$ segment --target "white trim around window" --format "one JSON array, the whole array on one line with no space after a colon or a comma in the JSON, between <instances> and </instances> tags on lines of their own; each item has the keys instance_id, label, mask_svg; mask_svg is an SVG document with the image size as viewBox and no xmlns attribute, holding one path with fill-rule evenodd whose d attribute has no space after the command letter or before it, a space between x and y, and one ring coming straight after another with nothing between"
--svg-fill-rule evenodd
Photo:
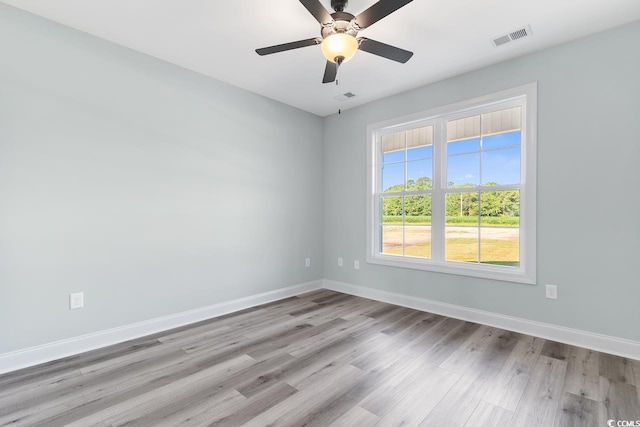
<instances>
[{"instance_id":1,"label":"white trim around window","mask_svg":"<svg viewBox=\"0 0 640 427\"><path fill-rule=\"evenodd\" d=\"M531 284L536 283L536 139L537 117L537 84L533 82L522 86L415 114L369 125L367 129L367 263L376 264ZM483 181L463 186L453 186L447 175L447 144L457 141L447 125L460 118L476 117L510 108L521 108L520 138L520 181L497 185L493 183L483 185ZM447 216L446 195L471 192L479 195L478 199L482 198L483 192L519 191L518 252L518 262L502 265L482 262L480 252L481 238L478 237L478 262L464 262L447 259L445 230L451 225ZM405 165L405 181L399 186L384 189L382 183L384 162L383 137L393 135L407 131L428 128L432 138L432 175L427 186L410 188ZM405 253L405 229L411 228L406 221L406 196L427 196L430 201L430 254L423 256L410 256ZM395 196L403 200L401 219L402 228L401 253L389 253L382 245L384 222L381 204L382 199ZM483 228L483 214L480 207L476 207L478 219L478 234ZM405 152L409 145L405 136ZM410 163L406 153L404 163ZM394 144L393 140L384 144Z\"/></svg>"}]
</instances>

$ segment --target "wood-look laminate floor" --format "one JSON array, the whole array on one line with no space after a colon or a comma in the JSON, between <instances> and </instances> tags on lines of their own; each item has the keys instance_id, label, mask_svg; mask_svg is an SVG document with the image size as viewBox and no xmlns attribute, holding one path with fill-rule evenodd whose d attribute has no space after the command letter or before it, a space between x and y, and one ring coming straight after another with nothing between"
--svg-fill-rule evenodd
<instances>
[{"instance_id":1,"label":"wood-look laminate floor","mask_svg":"<svg viewBox=\"0 0 640 427\"><path fill-rule=\"evenodd\" d=\"M90 426L94 425L193 426L357 426L607 426L607 420L640 420L640 362L485 326L325 290L320 290L110 347L0 376L0 425Z\"/></svg>"}]
</instances>

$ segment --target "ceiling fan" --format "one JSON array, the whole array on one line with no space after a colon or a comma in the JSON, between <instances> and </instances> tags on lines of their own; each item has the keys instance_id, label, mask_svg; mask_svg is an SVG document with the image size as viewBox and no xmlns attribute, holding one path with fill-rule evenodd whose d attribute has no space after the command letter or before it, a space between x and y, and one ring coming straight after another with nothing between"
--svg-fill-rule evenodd
<instances>
[{"instance_id":1,"label":"ceiling fan","mask_svg":"<svg viewBox=\"0 0 640 427\"><path fill-rule=\"evenodd\" d=\"M353 57L358 49L389 59L405 64L412 56L412 52L364 37L356 37L359 31L369 27L383 18L411 2L413 0L381 0L356 16L344 11L349 0L331 0L331 5L335 12L330 14L318 0L299 0L321 25L321 37L312 38L256 49L257 53L261 56L314 45L321 44L322 51L327 60L323 80L323 84L335 81L339 66Z\"/></svg>"}]
</instances>

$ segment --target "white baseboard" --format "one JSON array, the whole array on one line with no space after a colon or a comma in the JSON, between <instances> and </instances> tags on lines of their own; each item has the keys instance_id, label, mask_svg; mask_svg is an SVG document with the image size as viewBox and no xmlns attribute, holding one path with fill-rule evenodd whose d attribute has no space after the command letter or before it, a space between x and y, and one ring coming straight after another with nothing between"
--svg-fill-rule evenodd
<instances>
[{"instance_id":1,"label":"white baseboard","mask_svg":"<svg viewBox=\"0 0 640 427\"><path fill-rule=\"evenodd\" d=\"M327 289L401 306L495 327L581 347L629 358L640 360L640 342L588 332L584 331L495 313L395 293L325 279L323 287Z\"/></svg>"},{"instance_id":2,"label":"white baseboard","mask_svg":"<svg viewBox=\"0 0 640 427\"><path fill-rule=\"evenodd\" d=\"M322 287L322 280L318 280L221 303L123 326L103 331L88 334L8 353L0 354L0 374L59 359L163 331L219 316L318 289Z\"/></svg>"},{"instance_id":3,"label":"white baseboard","mask_svg":"<svg viewBox=\"0 0 640 427\"><path fill-rule=\"evenodd\" d=\"M640 342L633 341L554 325L420 298L329 280L318 280L192 310L76 337L8 353L0 354L0 374L48 362L178 327L300 294L323 288L397 305L496 327L625 357L640 360Z\"/></svg>"}]
</instances>

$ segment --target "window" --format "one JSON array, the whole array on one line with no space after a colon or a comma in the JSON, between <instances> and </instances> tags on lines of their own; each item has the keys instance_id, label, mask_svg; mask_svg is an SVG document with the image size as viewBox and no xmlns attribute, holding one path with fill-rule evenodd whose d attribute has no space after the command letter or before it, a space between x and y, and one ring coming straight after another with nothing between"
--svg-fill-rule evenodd
<instances>
[{"instance_id":1,"label":"window","mask_svg":"<svg viewBox=\"0 0 640 427\"><path fill-rule=\"evenodd\" d=\"M368 126L368 159L367 262L381 264L535 284L536 118L536 83L411 116Z\"/></svg>"}]
</instances>

